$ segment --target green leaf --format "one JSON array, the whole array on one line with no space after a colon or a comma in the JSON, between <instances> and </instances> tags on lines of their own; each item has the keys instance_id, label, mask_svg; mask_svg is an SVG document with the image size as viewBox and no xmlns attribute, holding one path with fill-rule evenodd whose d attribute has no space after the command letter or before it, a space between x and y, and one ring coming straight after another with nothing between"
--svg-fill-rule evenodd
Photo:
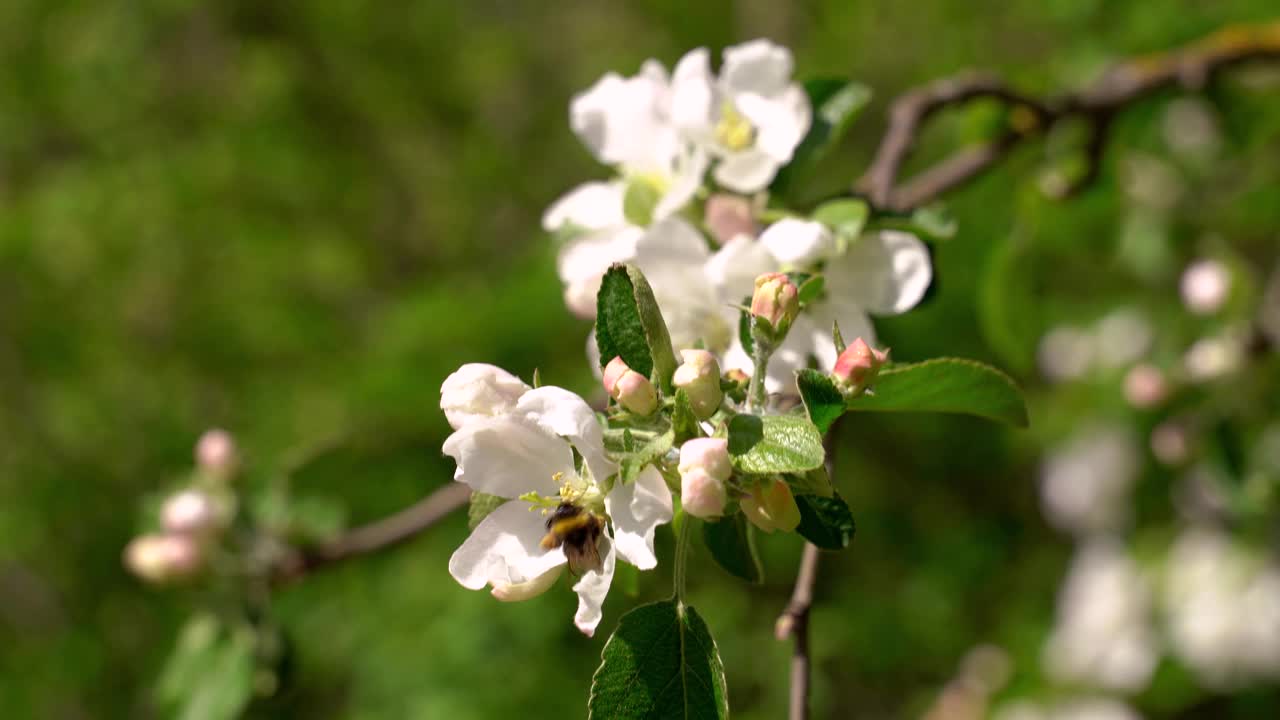
<instances>
[{"instance_id":1,"label":"green leaf","mask_svg":"<svg viewBox=\"0 0 1280 720\"><path fill-rule=\"evenodd\" d=\"M734 417L728 424L728 447L735 468L745 473L762 474L802 472L822 466L825 456L821 434L815 425L805 418L797 416L760 416L741 414Z\"/></svg>"},{"instance_id":2,"label":"green leaf","mask_svg":"<svg viewBox=\"0 0 1280 720\"><path fill-rule=\"evenodd\" d=\"M763 584L764 575L752 535L753 530L742 513L737 512L714 522L708 521L703 524L703 539L712 556L721 567L731 574L754 584Z\"/></svg>"},{"instance_id":3,"label":"green leaf","mask_svg":"<svg viewBox=\"0 0 1280 720\"><path fill-rule=\"evenodd\" d=\"M827 153L840 141L859 113L869 103L872 94L870 89L866 86L839 78L815 78L804 83L804 88L809 97L813 111L812 123L808 132L796 149L792 161L778 173L770 189L774 194L786 194L794 191L798 180L802 180Z\"/></svg>"},{"instance_id":4,"label":"green leaf","mask_svg":"<svg viewBox=\"0 0 1280 720\"><path fill-rule=\"evenodd\" d=\"M157 696L162 703L174 705L193 692L205 667L209 665L217 652L223 629L216 616L210 613L199 613L189 618L183 627L159 677L156 688Z\"/></svg>"},{"instance_id":5,"label":"green leaf","mask_svg":"<svg viewBox=\"0 0 1280 720\"><path fill-rule=\"evenodd\" d=\"M674 432L674 444L680 444L689 439L697 437L701 434L697 417L693 410L691 403L685 390L681 389L676 391L672 414L672 428Z\"/></svg>"},{"instance_id":6,"label":"green leaf","mask_svg":"<svg viewBox=\"0 0 1280 720\"><path fill-rule=\"evenodd\" d=\"M253 632L247 628L228 629L210 614L194 616L184 628L158 684L157 692L162 703L174 709L172 716L184 720L232 720L239 716L252 698L256 640Z\"/></svg>"},{"instance_id":7,"label":"green leaf","mask_svg":"<svg viewBox=\"0 0 1280 720\"><path fill-rule=\"evenodd\" d=\"M939 358L919 363L893 365L881 370L872 388L873 393L864 394L848 402L847 409L854 411L893 411L957 413L974 415L1020 427L1028 426L1028 417L1022 394L1012 379L997 369L975 361L955 358Z\"/></svg>"},{"instance_id":8,"label":"green leaf","mask_svg":"<svg viewBox=\"0 0 1280 720\"><path fill-rule=\"evenodd\" d=\"M830 550L839 550L847 547L855 532L855 524L851 513L846 503L835 493L830 498L813 495L797 495L796 500L802 520L796 530L801 536L819 548Z\"/></svg>"},{"instance_id":9,"label":"green leaf","mask_svg":"<svg viewBox=\"0 0 1280 720\"><path fill-rule=\"evenodd\" d=\"M814 495L828 498L833 496L834 491L825 467L820 467L802 474L787 474L783 476L795 495Z\"/></svg>"},{"instance_id":10,"label":"green leaf","mask_svg":"<svg viewBox=\"0 0 1280 720\"><path fill-rule=\"evenodd\" d=\"M823 276L819 275L815 275L806 279L803 283L798 286L798 301L802 306L807 305L820 299L825 288L825 280Z\"/></svg>"},{"instance_id":11,"label":"green leaf","mask_svg":"<svg viewBox=\"0 0 1280 720\"><path fill-rule=\"evenodd\" d=\"M643 468L662 456L673 446L674 436L674 429L670 429L644 443L635 443L634 447L628 452L619 454L616 458L619 465L620 480L625 483L634 481Z\"/></svg>"},{"instance_id":12,"label":"green leaf","mask_svg":"<svg viewBox=\"0 0 1280 720\"><path fill-rule=\"evenodd\" d=\"M754 339L752 333L753 316L745 309L741 309L739 313L738 332L739 340L744 350L748 356L754 355ZM743 308L749 307L753 299L749 296L742 302Z\"/></svg>"},{"instance_id":13,"label":"green leaf","mask_svg":"<svg viewBox=\"0 0 1280 720\"><path fill-rule=\"evenodd\" d=\"M812 369L797 370L797 386L809 417L820 433L825 434L831 426L846 410L844 397L828 375Z\"/></svg>"},{"instance_id":14,"label":"green leaf","mask_svg":"<svg viewBox=\"0 0 1280 720\"><path fill-rule=\"evenodd\" d=\"M470 503L468 511L468 528L473 531L482 520L508 500L500 496L472 491L470 498Z\"/></svg>"},{"instance_id":15,"label":"green leaf","mask_svg":"<svg viewBox=\"0 0 1280 720\"><path fill-rule=\"evenodd\" d=\"M898 214L888 213L879 215L872 224L875 228L891 228L903 230L935 240L945 240L954 237L958 229L958 223L948 209L942 203L936 203L913 210L906 214Z\"/></svg>"},{"instance_id":16,"label":"green leaf","mask_svg":"<svg viewBox=\"0 0 1280 720\"><path fill-rule=\"evenodd\" d=\"M694 609L673 599L638 607L622 617L618 627L603 649L602 662L594 677L589 702L589 720L724 720L729 714L724 668L715 643L705 623Z\"/></svg>"},{"instance_id":17,"label":"green leaf","mask_svg":"<svg viewBox=\"0 0 1280 720\"><path fill-rule=\"evenodd\" d=\"M615 264L605 274L597 299L596 339L602 368L614 357L621 356L631 369L656 380L663 392L671 393L671 377L677 365L668 330L650 286L640 271L632 265Z\"/></svg>"},{"instance_id":18,"label":"green leaf","mask_svg":"<svg viewBox=\"0 0 1280 720\"><path fill-rule=\"evenodd\" d=\"M822 203L813 212L811 218L830 227L835 235L846 243L855 240L861 234L870 214L870 207L866 201L856 198L841 198Z\"/></svg>"}]
</instances>

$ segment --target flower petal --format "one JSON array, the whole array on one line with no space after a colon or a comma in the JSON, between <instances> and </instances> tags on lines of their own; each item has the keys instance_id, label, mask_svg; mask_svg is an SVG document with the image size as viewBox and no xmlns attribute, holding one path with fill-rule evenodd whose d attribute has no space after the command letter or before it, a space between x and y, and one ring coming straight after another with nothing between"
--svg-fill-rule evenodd
<instances>
[{"instance_id":1,"label":"flower petal","mask_svg":"<svg viewBox=\"0 0 1280 720\"><path fill-rule=\"evenodd\" d=\"M873 346L877 343L875 330L867 314L855 305L829 301L813 304L807 312L812 326L811 354L817 359L818 367L827 372L833 369L838 356L832 335L833 326L838 322L842 337L849 343L860 337L868 344Z\"/></svg>"},{"instance_id":2,"label":"flower petal","mask_svg":"<svg viewBox=\"0 0 1280 720\"><path fill-rule=\"evenodd\" d=\"M612 519L615 533L615 548L623 558L641 570L648 570L656 567L657 561L654 551L654 536L657 525L671 522L673 513L671 493L659 471L650 464L631 484L618 482L605 499L606 510Z\"/></svg>"},{"instance_id":3,"label":"flower petal","mask_svg":"<svg viewBox=\"0 0 1280 720\"><path fill-rule=\"evenodd\" d=\"M447 438L443 448L444 453L454 458L457 463L454 479L467 484L474 490L508 498L514 498L531 491L550 496L558 494L560 486L551 478L558 473L573 474L573 456L569 444L529 419L516 415L504 415L490 418L480 418L466 424Z\"/></svg>"},{"instance_id":4,"label":"flower petal","mask_svg":"<svg viewBox=\"0 0 1280 720\"><path fill-rule=\"evenodd\" d=\"M602 608L613 578L616 562L616 554L608 534L601 536L599 548L602 560L602 567L600 571L588 570L572 588L579 596L579 604L574 621L579 630L589 637L593 636L595 630L602 618Z\"/></svg>"},{"instance_id":5,"label":"flower petal","mask_svg":"<svg viewBox=\"0 0 1280 720\"><path fill-rule=\"evenodd\" d=\"M720 73L721 85L731 93L752 92L767 96L782 92L790 81L793 69L793 58L789 50L766 39L759 39L726 48L723 53L723 62Z\"/></svg>"},{"instance_id":6,"label":"flower petal","mask_svg":"<svg viewBox=\"0 0 1280 720\"><path fill-rule=\"evenodd\" d=\"M542 226L547 232L555 232L568 224L587 230L595 230L624 225L623 202L625 187L621 181L607 182L594 181L581 184L557 200L543 215Z\"/></svg>"},{"instance_id":7,"label":"flower petal","mask_svg":"<svg viewBox=\"0 0 1280 720\"><path fill-rule=\"evenodd\" d=\"M636 242L644 231L637 227L624 225L596 232L574 239L561 249L557 263L559 274L565 285L565 298L567 306L578 316L589 319L595 316L596 297L603 275L613 263L629 261L635 253Z\"/></svg>"},{"instance_id":8,"label":"flower petal","mask_svg":"<svg viewBox=\"0 0 1280 720\"><path fill-rule=\"evenodd\" d=\"M863 236L853 243L843 257L833 260L827 269L827 293L840 296L844 301L859 305L872 313L888 315L899 314L913 307L922 299L932 279L932 266L928 248L912 234L894 230L885 230Z\"/></svg>"},{"instance_id":9,"label":"flower petal","mask_svg":"<svg viewBox=\"0 0 1280 720\"><path fill-rule=\"evenodd\" d=\"M668 167L678 146L675 130L666 120L669 86L665 71L656 61L648 61L636 76L625 78L609 72L590 88L573 99L570 108L570 123L574 131L601 162L644 171Z\"/></svg>"},{"instance_id":10,"label":"flower petal","mask_svg":"<svg viewBox=\"0 0 1280 720\"><path fill-rule=\"evenodd\" d=\"M785 164L790 161L796 148L808 132L811 122L811 108L808 96L799 86L793 84L777 96L769 98L752 93L740 95L735 99L735 105L756 130L754 148L768 155L780 164Z\"/></svg>"},{"instance_id":11,"label":"flower petal","mask_svg":"<svg viewBox=\"0 0 1280 720\"><path fill-rule=\"evenodd\" d=\"M531 391L522 396L517 404L516 413L533 422L548 432L567 439L581 454L595 479L600 482L617 471L617 466L605 456L603 444L603 431L593 410L579 395L558 387L546 386Z\"/></svg>"},{"instance_id":12,"label":"flower petal","mask_svg":"<svg viewBox=\"0 0 1280 720\"><path fill-rule=\"evenodd\" d=\"M716 107L716 91L710 67L710 57L707 48L697 48L686 53L676 65L672 73L670 114L673 125L696 138L710 135Z\"/></svg>"},{"instance_id":13,"label":"flower petal","mask_svg":"<svg viewBox=\"0 0 1280 720\"><path fill-rule=\"evenodd\" d=\"M441 388L441 406L450 424L455 430L471 420L484 417L490 417L508 413L514 409L519 397L532 389L517 377L496 366L480 363L467 363L447 377Z\"/></svg>"},{"instance_id":14,"label":"flower petal","mask_svg":"<svg viewBox=\"0 0 1280 720\"><path fill-rule=\"evenodd\" d=\"M801 268L810 266L829 256L835 248L834 239L826 226L818 222L787 218L774 223L764 230L760 237L759 241L781 265Z\"/></svg>"},{"instance_id":15,"label":"flower petal","mask_svg":"<svg viewBox=\"0 0 1280 720\"><path fill-rule=\"evenodd\" d=\"M722 303L741 304L753 294L755 278L761 274L778 270L780 265L766 247L749 236L739 235L723 245L705 265L704 271L709 282L716 287Z\"/></svg>"},{"instance_id":16,"label":"flower petal","mask_svg":"<svg viewBox=\"0 0 1280 720\"><path fill-rule=\"evenodd\" d=\"M468 589L477 590L489 585L501 587L530 582L540 578L553 569L567 563L562 549L544 550L540 543L546 532L544 516L522 501L511 501L500 506L485 518L449 559L449 572L457 582Z\"/></svg>"},{"instance_id":17,"label":"flower petal","mask_svg":"<svg viewBox=\"0 0 1280 720\"><path fill-rule=\"evenodd\" d=\"M760 149L752 148L741 152L730 154L720 161L714 173L715 180L725 188L741 193L753 193L763 189L772 181L781 163L775 158Z\"/></svg>"},{"instance_id":18,"label":"flower petal","mask_svg":"<svg viewBox=\"0 0 1280 720\"><path fill-rule=\"evenodd\" d=\"M498 582L494 583L491 592L492 596L502 602L518 602L531 599L544 593L551 588L563 573L565 565L559 565L533 579L522 583L506 583Z\"/></svg>"}]
</instances>

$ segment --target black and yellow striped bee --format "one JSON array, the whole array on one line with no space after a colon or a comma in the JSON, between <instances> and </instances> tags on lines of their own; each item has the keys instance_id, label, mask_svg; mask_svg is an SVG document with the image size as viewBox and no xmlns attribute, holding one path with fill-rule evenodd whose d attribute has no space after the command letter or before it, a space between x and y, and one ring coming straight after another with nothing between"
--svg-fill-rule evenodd
<instances>
[{"instance_id":1,"label":"black and yellow striped bee","mask_svg":"<svg viewBox=\"0 0 1280 720\"><path fill-rule=\"evenodd\" d=\"M591 512L575 504L563 501L550 515L546 521L547 533L541 541L542 548L548 550L563 547L571 571L578 574L593 570L599 572L603 566L598 547L598 541L604 529L604 520Z\"/></svg>"}]
</instances>

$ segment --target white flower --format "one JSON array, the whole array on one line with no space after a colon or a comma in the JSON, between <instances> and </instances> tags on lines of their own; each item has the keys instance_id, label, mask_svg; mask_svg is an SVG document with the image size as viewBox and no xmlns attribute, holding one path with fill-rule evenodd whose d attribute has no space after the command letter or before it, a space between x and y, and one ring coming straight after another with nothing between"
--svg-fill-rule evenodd
<instances>
[{"instance_id":1,"label":"white flower","mask_svg":"<svg viewBox=\"0 0 1280 720\"><path fill-rule=\"evenodd\" d=\"M1105 426L1084 431L1047 456L1041 468L1041 497L1046 516L1055 527L1080 535L1124 529L1129 521L1130 511L1129 494L1141 468L1137 442L1130 431L1122 426Z\"/></svg>"},{"instance_id":2,"label":"white flower","mask_svg":"<svg viewBox=\"0 0 1280 720\"><path fill-rule=\"evenodd\" d=\"M441 406L451 426L456 430L472 420L506 414L514 410L520 397L531 389L522 380L502 369L489 364L467 363L447 377L441 388Z\"/></svg>"},{"instance_id":3,"label":"white flower","mask_svg":"<svg viewBox=\"0 0 1280 720\"><path fill-rule=\"evenodd\" d=\"M1135 564L1123 550L1111 541L1095 541L1080 548L1059 596L1057 621L1045 647L1044 662L1050 675L1061 680L1089 683L1110 689L1136 691L1146 687L1159 656L1156 640L1149 623L1151 611L1148 585Z\"/></svg>"},{"instance_id":4,"label":"white flower","mask_svg":"<svg viewBox=\"0 0 1280 720\"><path fill-rule=\"evenodd\" d=\"M672 496L660 473L650 465L630 484L617 480L606 494L604 487L617 468L604 452L602 429L588 404L570 391L548 386L524 392L509 411L470 418L446 440L443 451L458 463L454 478L477 491L509 499L484 519L449 560L450 573L463 586L473 590L492 585L494 596L506 601L526 599L547 590L568 560L563 547L547 548L542 542L548 531L543 511L565 502L612 524L603 526L598 540L586 551L599 554L599 565L583 569L574 589L580 600L574 623L589 636L601 620L601 607L611 582L618 555L642 570L657 565L652 545L656 526L672 519ZM574 450L583 458L581 467L575 467ZM537 496L538 502L519 499Z\"/></svg>"},{"instance_id":5,"label":"white flower","mask_svg":"<svg viewBox=\"0 0 1280 720\"><path fill-rule=\"evenodd\" d=\"M838 356L832 337L833 324L838 323L845 338L862 337L868 344L877 344L868 313L892 315L907 311L921 300L933 277L928 248L913 235L900 231L886 230L867 234L852 243L843 255L827 255L823 274L825 278L825 297L809 305L793 324L785 340L771 359L766 386L770 392L780 392L792 386L795 371L809 366L809 357L816 358L819 367L830 373ZM784 265L768 248L784 246L793 238L798 249L792 257L810 262L824 253L831 253L834 247L807 223L788 223L780 230L766 229L759 243L741 237L723 247L710 264L709 274L720 281L723 295L736 300L751 293L748 277L778 269ZM752 370L752 359L735 337L723 365L728 369Z\"/></svg>"},{"instance_id":6,"label":"white flower","mask_svg":"<svg viewBox=\"0 0 1280 720\"><path fill-rule=\"evenodd\" d=\"M708 50L700 48L687 53L674 68L671 86L671 111L674 121L683 133L719 159L713 175L720 185L740 193L757 192L767 187L779 169L791 160L795 149L808 131L811 123L811 109L808 96L798 84L792 81L793 59L790 51L767 40L759 39L725 49L719 77L712 77Z\"/></svg>"}]
</instances>

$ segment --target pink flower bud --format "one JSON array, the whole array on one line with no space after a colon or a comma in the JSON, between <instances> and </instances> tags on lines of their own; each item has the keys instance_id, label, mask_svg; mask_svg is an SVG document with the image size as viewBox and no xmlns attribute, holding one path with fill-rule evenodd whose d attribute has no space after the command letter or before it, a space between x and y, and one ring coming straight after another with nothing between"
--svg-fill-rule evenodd
<instances>
[{"instance_id":1,"label":"pink flower bud","mask_svg":"<svg viewBox=\"0 0 1280 720\"><path fill-rule=\"evenodd\" d=\"M744 197L722 193L710 195L705 206L704 222L718 245L723 245L739 235L747 235L754 238L757 233L757 226L753 216L751 202Z\"/></svg>"},{"instance_id":2,"label":"pink flower bud","mask_svg":"<svg viewBox=\"0 0 1280 720\"><path fill-rule=\"evenodd\" d=\"M800 523L800 513L791 490L784 481L775 478L755 487L749 495L741 500L741 506L746 517L762 531L768 533L778 530L789 532L795 529Z\"/></svg>"},{"instance_id":3,"label":"pink flower bud","mask_svg":"<svg viewBox=\"0 0 1280 720\"><path fill-rule=\"evenodd\" d=\"M124 550L124 563L129 570L144 581L158 584L190 578L199 571L204 561L199 544L189 536L179 535L143 535L132 540Z\"/></svg>"},{"instance_id":4,"label":"pink flower bud","mask_svg":"<svg viewBox=\"0 0 1280 720\"><path fill-rule=\"evenodd\" d=\"M491 591L492 596L502 602L517 602L531 599L544 593L554 585L562 573L564 566L559 565L528 581L517 583L506 583L498 582L493 584Z\"/></svg>"},{"instance_id":5,"label":"pink flower bud","mask_svg":"<svg viewBox=\"0 0 1280 720\"><path fill-rule=\"evenodd\" d=\"M220 429L212 429L205 432L198 440L195 451L196 464L205 471L221 476L227 476L234 472L239 462L237 449L233 438L227 431Z\"/></svg>"},{"instance_id":6,"label":"pink flower bud","mask_svg":"<svg viewBox=\"0 0 1280 720\"><path fill-rule=\"evenodd\" d=\"M1163 371L1149 364L1139 364L1130 369L1124 380L1124 395L1131 406L1138 409L1146 409L1154 407L1163 402L1168 394L1168 386Z\"/></svg>"},{"instance_id":7,"label":"pink flower bud","mask_svg":"<svg viewBox=\"0 0 1280 720\"><path fill-rule=\"evenodd\" d=\"M877 350L868 345L860 336L846 346L845 350L838 357L833 370L833 377L838 387L845 393L859 393L873 381L888 358L888 350Z\"/></svg>"},{"instance_id":8,"label":"pink flower bud","mask_svg":"<svg viewBox=\"0 0 1280 720\"><path fill-rule=\"evenodd\" d=\"M673 373L673 383L676 388L684 390L688 396L695 415L702 420L706 420L719 408L723 398L723 394L720 385L720 371L718 362L713 354L705 350L682 350L681 355L684 361Z\"/></svg>"},{"instance_id":9,"label":"pink flower bud","mask_svg":"<svg viewBox=\"0 0 1280 720\"><path fill-rule=\"evenodd\" d=\"M678 469L682 474L696 469L704 471L717 480L724 482L730 478L733 470L726 438L697 438L686 441L681 447Z\"/></svg>"},{"instance_id":10,"label":"pink flower bud","mask_svg":"<svg viewBox=\"0 0 1280 720\"><path fill-rule=\"evenodd\" d=\"M701 518L718 518L722 516L727 499L727 493L724 482L712 476L701 468L681 474L681 501L683 509L691 516Z\"/></svg>"},{"instance_id":11,"label":"pink flower bud","mask_svg":"<svg viewBox=\"0 0 1280 720\"><path fill-rule=\"evenodd\" d=\"M750 310L751 314L767 321L777 331L784 333L799 313L798 289L784 273L766 273L755 278L755 289Z\"/></svg>"},{"instance_id":12,"label":"pink flower bud","mask_svg":"<svg viewBox=\"0 0 1280 720\"><path fill-rule=\"evenodd\" d=\"M168 498L163 505L161 511L161 523L167 532L178 534L197 534L215 530L221 526L222 517L216 502L206 493L196 490L185 490Z\"/></svg>"},{"instance_id":13,"label":"pink flower bud","mask_svg":"<svg viewBox=\"0 0 1280 720\"><path fill-rule=\"evenodd\" d=\"M1187 267L1180 280L1180 291L1184 304L1191 312L1201 315L1210 315L1221 309L1229 295L1231 280L1229 271L1221 262L1214 260L1199 260Z\"/></svg>"},{"instance_id":14,"label":"pink flower bud","mask_svg":"<svg viewBox=\"0 0 1280 720\"><path fill-rule=\"evenodd\" d=\"M605 368L603 375L603 383L606 391L626 409L639 415L651 415L657 408L656 392L649 379L631 369L620 356L612 359Z\"/></svg>"}]
</instances>

